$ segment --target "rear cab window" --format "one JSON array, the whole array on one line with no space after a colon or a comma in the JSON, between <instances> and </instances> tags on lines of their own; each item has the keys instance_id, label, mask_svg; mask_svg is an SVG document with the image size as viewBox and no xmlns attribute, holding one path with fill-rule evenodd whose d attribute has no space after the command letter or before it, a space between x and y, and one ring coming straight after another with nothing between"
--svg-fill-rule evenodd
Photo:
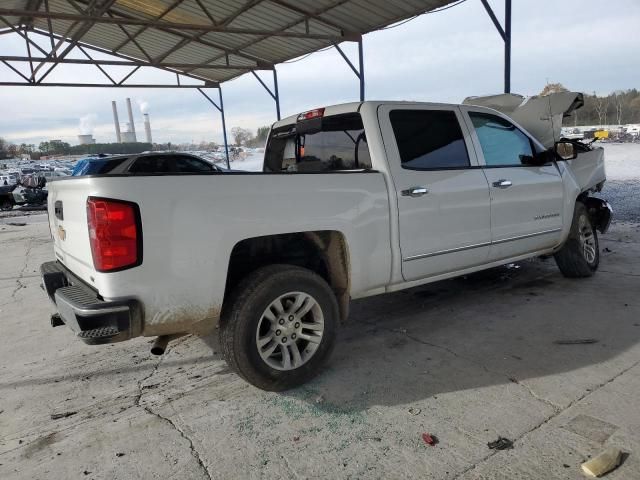
<instances>
[{"instance_id":1,"label":"rear cab window","mask_svg":"<svg viewBox=\"0 0 640 480\"><path fill-rule=\"evenodd\" d=\"M349 113L322 117L320 130L312 133L297 133L295 124L277 128L272 131L267 144L263 172L315 173L357 170L368 170L372 168L371 160L366 137L360 113Z\"/></svg>"}]
</instances>

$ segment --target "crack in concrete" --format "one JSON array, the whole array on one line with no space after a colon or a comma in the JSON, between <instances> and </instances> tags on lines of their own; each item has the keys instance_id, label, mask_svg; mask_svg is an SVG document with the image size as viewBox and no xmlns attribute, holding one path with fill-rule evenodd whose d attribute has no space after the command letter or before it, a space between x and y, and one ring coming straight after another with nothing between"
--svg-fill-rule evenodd
<instances>
[{"instance_id":1,"label":"crack in concrete","mask_svg":"<svg viewBox=\"0 0 640 480\"><path fill-rule=\"evenodd\" d=\"M509 381L522 387L535 399L544 403L552 408L555 413L561 411L561 407L555 404L549 400L536 394L528 385L522 382L515 377L511 377L504 373L493 370L489 368L485 365L473 359L460 354L450 348L428 342L408 334L406 334L407 337L416 342L444 350L457 358L481 367L485 372L504 377Z\"/></svg>"},{"instance_id":2,"label":"crack in concrete","mask_svg":"<svg viewBox=\"0 0 640 480\"><path fill-rule=\"evenodd\" d=\"M473 359L460 354L450 348L423 340L410 334L403 330L393 329L382 327L376 324L378 327L390 332L399 333L403 334L412 341L445 351L457 358L478 366L488 373L501 376L509 381L522 387L534 398L552 408L554 412L560 412L562 407L545 398L538 395L531 387L514 377L508 376L507 374L490 369L485 365ZM374 325L372 322L362 322L370 325Z\"/></svg>"},{"instance_id":3,"label":"crack in concrete","mask_svg":"<svg viewBox=\"0 0 640 480\"><path fill-rule=\"evenodd\" d=\"M154 416L162 420L167 423L175 430L179 433L181 437L185 439L188 443L191 454L195 459L201 468L208 479L211 480L212 477L209 471L196 448L195 447L193 442L190 437L169 418L164 416L159 413L154 411L148 406L140 407L149 414Z\"/></svg>"},{"instance_id":4,"label":"crack in concrete","mask_svg":"<svg viewBox=\"0 0 640 480\"><path fill-rule=\"evenodd\" d=\"M17 292L21 289L27 286L20 281L24 276L25 270L27 269L29 258L33 244L33 241L30 237L25 253L25 257L24 264L16 280L17 285L11 294L11 298L14 299Z\"/></svg>"},{"instance_id":5,"label":"crack in concrete","mask_svg":"<svg viewBox=\"0 0 640 480\"><path fill-rule=\"evenodd\" d=\"M188 442L190 452L203 471L206 477L210 480L213 479L201 456L197 450L191 438L187 435L183 429L179 428L177 424L168 417L161 414L153 410L149 406L141 404L143 393L143 385L146 381L151 379L157 372L165 357L169 353L170 349L168 346L164 354L162 355L150 373L138 381L138 393L134 400L134 406L142 409L149 414L158 418L171 426L176 431L180 434L180 436Z\"/></svg>"},{"instance_id":6,"label":"crack in concrete","mask_svg":"<svg viewBox=\"0 0 640 480\"><path fill-rule=\"evenodd\" d=\"M555 412L554 414L548 417L538 424L515 439L513 441L514 443L519 441L530 434L538 430L567 410L589 396L595 393L640 364L640 359L607 380L599 384L596 388L592 389L569 403L565 408ZM476 468L487 461L500 451L495 450L467 468L455 476L454 479L455 480Z\"/></svg>"}]
</instances>

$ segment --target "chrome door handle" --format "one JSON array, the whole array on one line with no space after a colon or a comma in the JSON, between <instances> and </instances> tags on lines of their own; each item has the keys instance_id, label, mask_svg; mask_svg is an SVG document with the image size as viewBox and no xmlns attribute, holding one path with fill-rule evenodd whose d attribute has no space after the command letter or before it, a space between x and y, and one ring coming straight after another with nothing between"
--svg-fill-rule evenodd
<instances>
[{"instance_id":1,"label":"chrome door handle","mask_svg":"<svg viewBox=\"0 0 640 480\"><path fill-rule=\"evenodd\" d=\"M416 186L408 189L402 190L401 194L404 196L415 197L419 197L429 193L427 188L423 186Z\"/></svg>"},{"instance_id":2,"label":"chrome door handle","mask_svg":"<svg viewBox=\"0 0 640 480\"><path fill-rule=\"evenodd\" d=\"M504 179L500 179L492 184L494 187L504 189L509 187L512 186L512 182L509 180Z\"/></svg>"}]
</instances>

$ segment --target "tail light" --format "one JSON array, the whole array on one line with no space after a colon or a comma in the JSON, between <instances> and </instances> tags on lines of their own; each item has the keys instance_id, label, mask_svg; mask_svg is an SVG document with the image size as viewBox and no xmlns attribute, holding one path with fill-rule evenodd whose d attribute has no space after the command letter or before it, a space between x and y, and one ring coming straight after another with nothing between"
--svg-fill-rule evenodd
<instances>
[{"instance_id":1,"label":"tail light","mask_svg":"<svg viewBox=\"0 0 640 480\"><path fill-rule=\"evenodd\" d=\"M317 118L322 118L324 115L325 108L324 107L322 108L318 108L299 114L296 121L309 120Z\"/></svg>"},{"instance_id":2,"label":"tail light","mask_svg":"<svg viewBox=\"0 0 640 480\"><path fill-rule=\"evenodd\" d=\"M94 197L90 197L87 201L87 212L90 244L95 269L100 272L109 272L127 269L142 264L142 236L140 216L138 205L131 202Z\"/></svg>"}]
</instances>

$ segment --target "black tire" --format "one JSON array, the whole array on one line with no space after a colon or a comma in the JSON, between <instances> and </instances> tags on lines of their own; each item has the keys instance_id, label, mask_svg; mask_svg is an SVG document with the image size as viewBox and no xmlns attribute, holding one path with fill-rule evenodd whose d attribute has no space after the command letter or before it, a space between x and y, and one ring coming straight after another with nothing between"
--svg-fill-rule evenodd
<instances>
[{"instance_id":1,"label":"black tire","mask_svg":"<svg viewBox=\"0 0 640 480\"><path fill-rule=\"evenodd\" d=\"M588 214L587 210L584 204L580 202L576 202L571 228L567 241L561 249L554 256L556 262L561 272L565 277L574 278L591 277L596 271L599 264L599 245L597 233L593 226ZM591 246L594 251L591 257L584 247L585 238L591 238ZM582 224L582 233L580 227Z\"/></svg>"},{"instance_id":2,"label":"black tire","mask_svg":"<svg viewBox=\"0 0 640 480\"><path fill-rule=\"evenodd\" d=\"M6 199L2 199L4 200L0 200L0 210L5 211L11 210L13 209L13 205L10 200Z\"/></svg>"},{"instance_id":3,"label":"black tire","mask_svg":"<svg viewBox=\"0 0 640 480\"><path fill-rule=\"evenodd\" d=\"M277 264L263 267L253 272L240 282L225 304L220 322L219 337L222 352L229 366L245 380L258 388L269 391L282 391L301 385L317 375L333 350L339 321L339 310L335 295L323 278L311 271L297 266ZM295 369L283 371L273 368L262 359L256 343L256 336L263 313L273 301L290 292L301 292L311 296L320 307L324 321L324 329L321 340L312 356L303 364Z\"/></svg>"}]
</instances>

